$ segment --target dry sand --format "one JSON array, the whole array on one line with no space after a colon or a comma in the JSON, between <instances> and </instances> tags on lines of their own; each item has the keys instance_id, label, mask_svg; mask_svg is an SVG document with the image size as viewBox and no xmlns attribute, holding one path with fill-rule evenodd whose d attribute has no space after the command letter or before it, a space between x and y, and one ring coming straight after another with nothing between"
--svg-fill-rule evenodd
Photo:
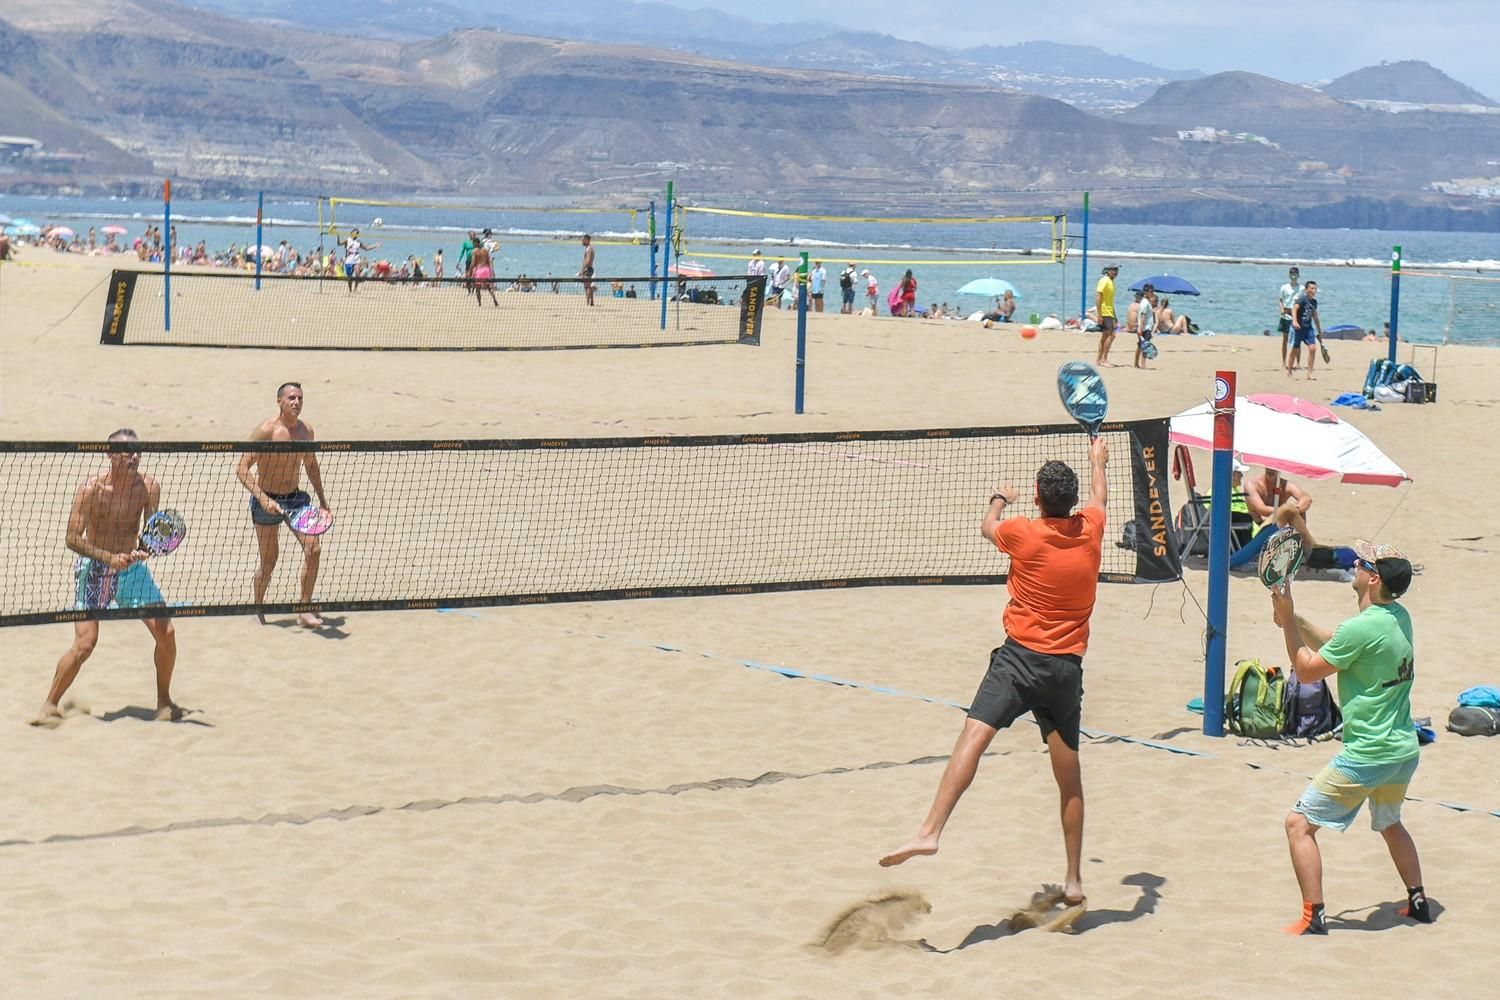
<instances>
[{"instance_id":1,"label":"dry sand","mask_svg":"<svg viewBox=\"0 0 1500 1000\"><path fill-rule=\"evenodd\" d=\"M1085 722L1094 732L1164 741L1191 756L1098 735L1083 748L1088 811L1084 874L1092 909L1070 934L1012 933L1007 918L1063 870L1054 788L1035 730L1025 721L999 737L936 856L882 871L874 859L911 833L927 806L962 713L911 694L966 703L1000 634L1001 588L892 589L466 611L353 615L322 635L237 618L180 622L176 697L195 712L181 725L143 722L152 699L149 635L138 623L109 623L72 693L93 711L50 732L29 727L70 626L0 630L0 754L9 766L0 839L0 962L7 996L107 995L777 997L1064 995L1183 997L1432 989L1483 996L1496 980L1492 887L1500 882L1500 817L1442 804L1500 810L1500 742L1443 734L1424 754L1406 812L1441 919L1427 928L1391 918L1401 888L1379 839L1364 826L1323 838L1332 935L1320 941L1280 936L1299 908L1280 823L1288 807L1334 746L1269 749L1204 738L1183 703L1201 691L1204 573L1190 569L1185 585L1101 587L1088 660ZM271 413L275 384L299 378L322 438L596 435L1001 424L1058 420L1051 375L1062 359L1093 356L1093 337L1049 332L1032 342L966 324L812 317L806 416L792 415L793 316L771 312L763 347L461 355L261 352L99 347L106 264L32 254L0 270L0 437L92 440L125 423L151 438L238 438ZM1416 479L1406 490L1312 484L1318 532L1336 541L1379 531L1426 566L1408 598L1419 633L1415 710L1441 725L1461 688L1500 679L1484 638L1500 529L1490 503L1500 483L1483 450L1497 428L1499 351L1443 348L1440 405L1348 414ZM1203 400L1216 367L1239 370L1242 393L1286 388L1269 339L1164 339L1159 371L1109 370L1113 417L1163 416ZM1284 658L1258 583L1232 580L1229 655ZM1334 371L1301 392L1322 400L1358 384L1377 345L1335 342ZM1331 625L1354 608L1347 584L1309 580L1298 587L1299 610ZM777 675L766 664L858 682L842 685Z\"/></svg>"}]
</instances>

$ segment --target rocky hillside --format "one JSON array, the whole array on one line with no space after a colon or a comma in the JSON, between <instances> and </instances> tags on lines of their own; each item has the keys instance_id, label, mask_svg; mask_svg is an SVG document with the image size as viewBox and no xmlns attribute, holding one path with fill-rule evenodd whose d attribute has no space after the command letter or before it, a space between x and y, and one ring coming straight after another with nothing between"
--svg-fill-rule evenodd
<instances>
[{"instance_id":1,"label":"rocky hillside","mask_svg":"<svg viewBox=\"0 0 1500 1000\"><path fill-rule=\"evenodd\" d=\"M1419 61L1401 61L1360 69L1338 78L1322 88L1324 92L1339 98L1426 105L1473 105L1485 107L1500 107L1485 95L1453 79L1428 63Z\"/></svg>"}]
</instances>

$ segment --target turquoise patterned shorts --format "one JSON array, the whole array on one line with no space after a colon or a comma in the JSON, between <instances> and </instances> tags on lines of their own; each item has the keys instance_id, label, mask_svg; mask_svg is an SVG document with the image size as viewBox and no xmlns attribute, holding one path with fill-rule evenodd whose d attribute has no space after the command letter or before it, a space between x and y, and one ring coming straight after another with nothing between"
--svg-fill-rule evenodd
<instances>
[{"instance_id":1,"label":"turquoise patterned shorts","mask_svg":"<svg viewBox=\"0 0 1500 1000\"><path fill-rule=\"evenodd\" d=\"M1418 755L1401 762L1374 764L1352 762L1340 753L1313 779L1294 807L1294 811L1303 815L1314 825L1344 831L1352 824L1366 800L1370 802L1371 828L1379 832L1399 822L1406 791L1419 763Z\"/></svg>"},{"instance_id":2,"label":"turquoise patterned shorts","mask_svg":"<svg viewBox=\"0 0 1500 1000\"><path fill-rule=\"evenodd\" d=\"M110 570L107 564L80 555L74 562L75 590L75 610L104 609L110 607L130 608L165 604L164 599L149 570L143 562L137 562L118 572Z\"/></svg>"}]
</instances>

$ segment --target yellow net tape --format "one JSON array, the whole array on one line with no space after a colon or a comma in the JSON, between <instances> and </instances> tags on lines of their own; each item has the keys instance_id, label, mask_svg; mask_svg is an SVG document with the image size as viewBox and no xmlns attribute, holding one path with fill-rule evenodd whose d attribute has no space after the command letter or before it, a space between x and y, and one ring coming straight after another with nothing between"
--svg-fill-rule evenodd
<instances>
[{"instance_id":1,"label":"yellow net tape","mask_svg":"<svg viewBox=\"0 0 1500 1000\"><path fill-rule=\"evenodd\" d=\"M1052 215L1034 216L966 217L890 217L844 216L780 213L678 205L680 211L715 215L790 220L852 223L929 224L990 224L1013 223L1052 223L1061 217Z\"/></svg>"},{"instance_id":2,"label":"yellow net tape","mask_svg":"<svg viewBox=\"0 0 1500 1000\"><path fill-rule=\"evenodd\" d=\"M856 254L852 255L842 252L853 248L844 247L830 248L816 248L819 252L809 254L809 260L854 261L862 265L937 266L953 266L1000 265L1007 267L1019 265L1051 265L1059 261L1045 253L1028 256L1006 257L969 257L961 259L924 259L912 258L890 259L871 259ZM688 249L681 252L684 257L749 261L752 255L746 253L716 253ZM800 250L784 252L777 250L770 253L763 252L762 257L768 259L780 258L795 259L800 255Z\"/></svg>"}]
</instances>

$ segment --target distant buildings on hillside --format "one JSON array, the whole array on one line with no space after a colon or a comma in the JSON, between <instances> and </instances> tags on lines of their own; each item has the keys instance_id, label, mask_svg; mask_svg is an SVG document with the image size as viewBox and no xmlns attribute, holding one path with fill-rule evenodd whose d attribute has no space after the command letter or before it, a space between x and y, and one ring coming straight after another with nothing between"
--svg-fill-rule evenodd
<instances>
[{"instance_id":1,"label":"distant buildings on hillside","mask_svg":"<svg viewBox=\"0 0 1500 1000\"><path fill-rule=\"evenodd\" d=\"M1200 126L1195 128L1176 131L1178 139L1185 142L1241 144L1256 143L1279 149L1279 145L1262 136L1246 132L1232 132L1207 126Z\"/></svg>"}]
</instances>

